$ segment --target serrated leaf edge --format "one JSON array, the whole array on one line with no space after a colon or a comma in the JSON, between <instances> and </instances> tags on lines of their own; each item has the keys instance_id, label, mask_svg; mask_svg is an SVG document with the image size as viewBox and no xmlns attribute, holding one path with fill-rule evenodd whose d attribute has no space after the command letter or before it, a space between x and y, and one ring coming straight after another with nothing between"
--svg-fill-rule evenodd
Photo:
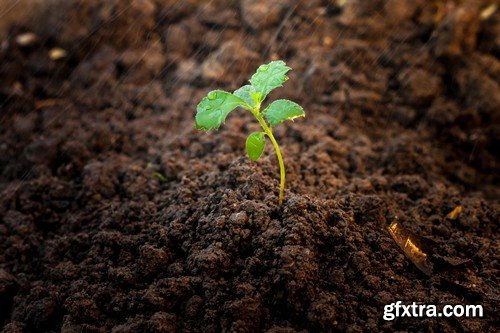
<instances>
[{"instance_id":1,"label":"serrated leaf edge","mask_svg":"<svg viewBox=\"0 0 500 333\"><path fill-rule=\"evenodd\" d=\"M294 119L295 119L306 116L305 111L301 105L293 101L286 99L279 99L270 103L262 112L262 114L266 119L269 124L270 127L274 127L282 123L283 121L275 125L272 125L269 121L268 116L267 118L266 113L271 105L276 102L279 101L286 101L291 102L299 106L301 109L303 113L303 114L290 117L291 118L285 118L285 120L289 120L294 121Z\"/></svg>"}]
</instances>

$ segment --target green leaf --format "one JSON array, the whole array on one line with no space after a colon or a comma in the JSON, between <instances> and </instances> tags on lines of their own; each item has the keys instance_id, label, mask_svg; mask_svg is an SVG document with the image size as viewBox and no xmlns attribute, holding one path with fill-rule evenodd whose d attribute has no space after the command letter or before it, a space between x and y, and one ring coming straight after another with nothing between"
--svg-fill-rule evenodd
<instances>
[{"instance_id":1,"label":"green leaf","mask_svg":"<svg viewBox=\"0 0 500 333\"><path fill-rule=\"evenodd\" d=\"M250 85L245 85L235 91L234 92L233 94L243 100L252 107L255 107L256 101L253 96L254 96L256 92L254 87Z\"/></svg>"},{"instance_id":2,"label":"green leaf","mask_svg":"<svg viewBox=\"0 0 500 333\"><path fill-rule=\"evenodd\" d=\"M264 117L265 117L271 126L275 126L286 120L292 120L298 117L304 117L305 113L302 107L296 103L288 100L281 99L275 101L268 106L263 112Z\"/></svg>"},{"instance_id":3,"label":"green leaf","mask_svg":"<svg viewBox=\"0 0 500 333\"><path fill-rule=\"evenodd\" d=\"M259 159L263 152L265 147L265 133L263 132L252 132L248 137L246 141L246 150L249 157L252 161L255 161Z\"/></svg>"},{"instance_id":4,"label":"green leaf","mask_svg":"<svg viewBox=\"0 0 500 333\"><path fill-rule=\"evenodd\" d=\"M201 100L197 107L197 111L195 119L196 128L204 130L218 129L225 120L228 114L234 109L239 106L245 108L249 107L247 103L239 97L227 92L219 90L215 90L208 93L208 95Z\"/></svg>"},{"instance_id":5,"label":"green leaf","mask_svg":"<svg viewBox=\"0 0 500 333\"><path fill-rule=\"evenodd\" d=\"M283 83L288 80L286 73L292 69L287 66L285 62L281 60L273 61L268 64L264 64L259 67L254 75L251 77L250 82L257 92L261 93L258 102L263 101L270 92L275 88L283 86Z\"/></svg>"}]
</instances>

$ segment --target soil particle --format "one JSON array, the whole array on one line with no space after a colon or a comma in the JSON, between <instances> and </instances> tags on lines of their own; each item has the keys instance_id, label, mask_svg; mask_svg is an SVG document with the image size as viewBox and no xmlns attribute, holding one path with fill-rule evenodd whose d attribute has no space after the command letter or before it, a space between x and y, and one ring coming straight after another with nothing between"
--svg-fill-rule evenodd
<instances>
[{"instance_id":1,"label":"soil particle","mask_svg":"<svg viewBox=\"0 0 500 333\"><path fill-rule=\"evenodd\" d=\"M201 66L201 75L204 80L208 82L221 82L230 83L232 76L241 77L248 76L255 67L258 58L256 53L249 49L238 40L230 40L222 44L218 50L217 50L204 61ZM232 75L228 75L230 71Z\"/></svg>"},{"instance_id":2,"label":"soil particle","mask_svg":"<svg viewBox=\"0 0 500 333\"><path fill-rule=\"evenodd\" d=\"M164 35L165 42L168 54L173 60L180 61L184 58L188 57L192 50L192 42L193 38L189 35L192 33L188 24L186 23L181 23L174 25L169 25L166 29Z\"/></svg>"},{"instance_id":3,"label":"soil particle","mask_svg":"<svg viewBox=\"0 0 500 333\"><path fill-rule=\"evenodd\" d=\"M424 106L429 105L436 96L440 95L441 87L441 82L440 78L422 69L409 69L403 71L398 75L404 92L411 103L418 106Z\"/></svg>"},{"instance_id":4,"label":"soil particle","mask_svg":"<svg viewBox=\"0 0 500 333\"><path fill-rule=\"evenodd\" d=\"M253 29L265 29L274 26L281 21L285 8L291 5L291 1L285 0L274 1L264 0L243 0L241 3L241 15L245 23Z\"/></svg>"},{"instance_id":5,"label":"soil particle","mask_svg":"<svg viewBox=\"0 0 500 333\"><path fill-rule=\"evenodd\" d=\"M162 249L155 248L154 246L149 245L145 245L140 248L140 257L138 263L138 270L135 274L143 274L146 276L150 276L156 273L163 271L167 267L169 259L167 253Z\"/></svg>"},{"instance_id":6,"label":"soil particle","mask_svg":"<svg viewBox=\"0 0 500 333\"><path fill-rule=\"evenodd\" d=\"M215 0L208 3L198 12L199 20L203 23L207 25L216 26L227 28L228 27L230 28L239 26L239 19L235 6L230 6L223 0Z\"/></svg>"},{"instance_id":7,"label":"soil particle","mask_svg":"<svg viewBox=\"0 0 500 333\"><path fill-rule=\"evenodd\" d=\"M0 317L1 321L6 319L5 313L6 314L9 312L12 305L13 297L16 293L18 286L17 282L15 277L3 269L0 269L0 300L1 298L0 307L0 313L5 314Z\"/></svg>"},{"instance_id":8,"label":"soil particle","mask_svg":"<svg viewBox=\"0 0 500 333\"><path fill-rule=\"evenodd\" d=\"M151 317L149 321L148 328L151 332L160 333L165 333L172 332L176 331L176 318L175 314L168 313L162 312L155 312Z\"/></svg>"},{"instance_id":9,"label":"soil particle","mask_svg":"<svg viewBox=\"0 0 500 333\"><path fill-rule=\"evenodd\" d=\"M123 78L123 83L145 84L149 83L154 76L160 74L165 64L165 58L162 50L162 46L159 40L154 40L150 42L150 46L144 50L127 50L123 52L117 60L117 65L120 77Z\"/></svg>"},{"instance_id":10,"label":"soil particle","mask_svg":"<svg viewBox=\"0 0 500 333\"><path fill-rule=\"evenodd\" d=\"M69 315L77 322L90 322L95 323L99 318L99 311L97 306L95 302L87 296L83 294L78 293L73 295L67 299L64 306L68 312Z\"/></svg>"},{"instance_id":11,"label":"soil particle","mask_svg":"<svg viewBox=\"0 0 500 333\"><path fill-rule=\"evenodd\" d=\"M481 6L481 2L469 0L464 3L461 7L451 2L450 7L441 22L437 27L435 31L436 44L434 52L439 57L444 57L453 58L459 56L463 53L467 53L475 49L477 41L477 35L479 27L479 13Z\"/></svg>"},{"instance_id":12,"label":"soil particle","mask_svg":"<svg viewBox=\"0 0 500 333\"><path fill-rule=\"evenodd\" d=\"M23 323L13 321L3 327L2 332L3 333L22 333L25 325L21 324Z\"/></svg>"},{"instance_id":13,"label":"soil particle","mask_svg":"<svg viewBox=\"0 0 500 333\"><path fill-rule=\"evenodd\" d=\"M479 76L477 72L483 69L473 63L469 63L469 66L462 69L457 70L456 75L456 80L459 90L468 106L472 107L473 106L483 112L490 113L494 110L498 110L500 106L500 96L494 92L498 92L500 88L500 84L498 78L486 76Z\"/></svg>"}]
</instances>

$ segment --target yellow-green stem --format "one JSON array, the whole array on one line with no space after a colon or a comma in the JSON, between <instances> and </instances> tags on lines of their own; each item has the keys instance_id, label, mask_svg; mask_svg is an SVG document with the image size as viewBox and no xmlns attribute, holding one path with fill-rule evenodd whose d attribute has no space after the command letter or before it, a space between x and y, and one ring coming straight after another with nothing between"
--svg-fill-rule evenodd
<instances>
[{"instance_id":1,"label":"yellow-green stem","mask_svg":"<svg viewBox=\"0 0 500 333\"><path fill-rule=\"evenodd\" d=\"M280 171L280 183L279 202L280 207L283 202L284 196L284 192L286 177L285 167L280 148L273 134L271 128L267 124L260 113L258 109L252 112L259 122L265 133L271 141L275 150L279 165Z\"/></svg>"}]
</instances>

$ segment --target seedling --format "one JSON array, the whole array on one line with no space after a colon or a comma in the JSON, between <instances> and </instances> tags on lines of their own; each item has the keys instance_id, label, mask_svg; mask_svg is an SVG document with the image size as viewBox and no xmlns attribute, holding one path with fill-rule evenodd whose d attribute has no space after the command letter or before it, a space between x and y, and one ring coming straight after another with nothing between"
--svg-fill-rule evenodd
<instances>
[{"instance_id":1,"label":"seedling","mask_svg":"<svg viewBox=\"0 0 500 333\"><path fill-rule=\"evenodd\" d=\"M153 170L151 174L152 177L158 179L160 183L165 183L167 182L167 178L161 173L157 171L154 171L154 167L152 163L150 162L147 163L147 168Z\"/></svg>"},{"instance_id":2,"label":"seedling","mask_svg":"<svg viewBox=\"0 0 500 333\"><path fill-rule=\"evenodd\" d=\"M279 206L283 201L286 176L285 168L280 148L273 134L272 129L283 121L305 116L303 108L298 104L288 100L280 99L271 103L261 111L262 103L270 92L276 88L281 87L288 78L286 74L292 69L280 60L261 65L249 81L251 85L245 85L231 93L220 90L214 90L209 92L198 105L195 120L196 128L207 131L218 128L224 123L227 116L235 108L240 107L251 112L261 126L262 131L250 133L246 141L246 151L249 158L253 161L258 160L264 151L267 136L274 147L280 168L280 181Z\"/></svg>"}]
</instances>

